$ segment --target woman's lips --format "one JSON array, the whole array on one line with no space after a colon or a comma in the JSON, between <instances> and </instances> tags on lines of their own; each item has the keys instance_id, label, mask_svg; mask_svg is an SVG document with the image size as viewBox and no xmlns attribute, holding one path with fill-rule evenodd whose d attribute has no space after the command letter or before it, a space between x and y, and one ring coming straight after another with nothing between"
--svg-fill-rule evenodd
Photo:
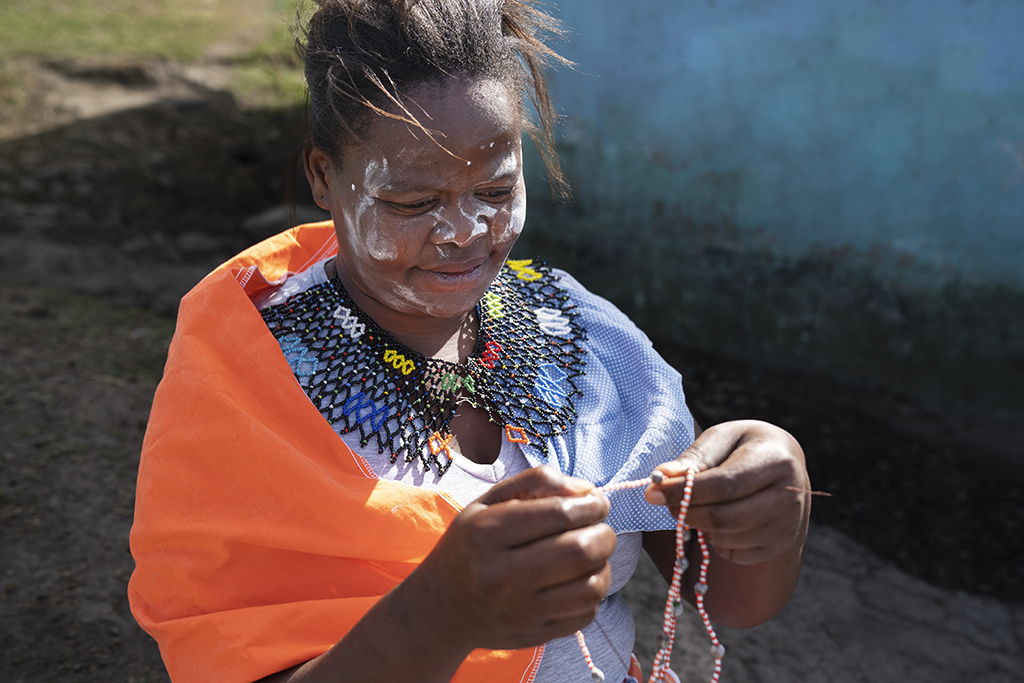
<instances>
[{"instance_id":1,"label":"woman's lips","mask_svg":"<svg viewBox=\"0 0 1024 683\"><path fill-rule=\"evenodd\" d=\"M474 283L482 275L487 258L452 264L446 264L423 270L440 283L458 286L458 285Z\"/></svg>"},{"instance_id":2,"label":"woman's lips","mask_svg":"<svg viewBox=\"0 0 1024 683\"><path fill-rule=\"evenodd\" d=\"M459 275L469 273L478 269L488 260L484 257L456 263L449 263L426 269L430 272L442 275Z\"/></svg>"}]
</instances>

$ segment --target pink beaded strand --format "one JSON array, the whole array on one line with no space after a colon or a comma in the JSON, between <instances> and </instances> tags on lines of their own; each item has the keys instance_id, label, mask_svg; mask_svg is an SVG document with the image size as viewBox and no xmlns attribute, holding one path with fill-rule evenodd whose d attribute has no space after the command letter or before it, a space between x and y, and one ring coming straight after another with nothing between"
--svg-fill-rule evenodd
<instances>
[{"instance_id":1,"label":"pink beaded strand","mask_svg":"<svg viewBox=\"0 0 1024 683\"><path fill-rule=\"evenodd\" d=\"M724 647L719 640L716 634L704 607L704 597L707 591L707 571L710 560L710 552L702 532L697 529L697 538L702 556L699 580L694 587L696 605L712 643L711 652L715 659L715 669L710 683L718 683L721 672L721 666L725 651Z\"/></svg>"},{"instance_id":2,"label":"pink beaded strand","mask_svg":"<svg viewBox=\"0 0 1024 683\"><path fill-rule=\"evenodd\" d=\"M692 469L686 471L686 481L676 527L676 558L665 607L662 631L658 639L658 650L654 660L652 673L647 683L659 683L664 681L667 674L676 632L677 619L682 613L682 598L681 587L682 577L690 565L685 553L686 543L690 537L690 530L685 521L690 504L696 471ZM711 652L715 658L715 668L710 683L718 683L725 649L718 639L704 607L704 597L707 591L707 572L710 560L710 553L702 532L696 530L702 557L698 582L694 586L697 608L712 642ZM609 484L596 489L606 493L643 487L663 481L664 475L656 470L651 476L645 479ZM594 664L582 632L577 630L577 638L594 683L603 683L605 679L603 672Z\"/></svg>"},{"instance_id":3,"label":"pink beaded strand","mask_svg":"<svg viewBox=\"0 0 1024 683\"><path fill-rule=\"evenodd\" d=\"M603 683L605 679L603 672L595 665L585 641L582 631L577 631L576 636L582 653L589 669L590 669L593 683Z\"/></svg>"}]
</instances>

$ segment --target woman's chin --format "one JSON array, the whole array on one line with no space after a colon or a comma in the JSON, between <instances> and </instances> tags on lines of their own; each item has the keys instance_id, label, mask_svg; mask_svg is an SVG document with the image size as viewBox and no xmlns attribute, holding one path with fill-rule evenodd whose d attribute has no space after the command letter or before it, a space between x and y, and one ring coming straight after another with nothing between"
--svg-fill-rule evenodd
<instances>
[{"instance_id":1,"label":"woman's chin","mask_svg":"<svg viewBox=\"0 0 1024 683\"><path fill-rule=\"evenodd\" d=\"M467 277L460 275L437 278L431 277L421 286L396 289L393 293L394 303L389 307L408 314L421 315L441 319L451 319L460 318L475 308L490 284L491 280L473 276Z\"/></svg>"}]
</instances>

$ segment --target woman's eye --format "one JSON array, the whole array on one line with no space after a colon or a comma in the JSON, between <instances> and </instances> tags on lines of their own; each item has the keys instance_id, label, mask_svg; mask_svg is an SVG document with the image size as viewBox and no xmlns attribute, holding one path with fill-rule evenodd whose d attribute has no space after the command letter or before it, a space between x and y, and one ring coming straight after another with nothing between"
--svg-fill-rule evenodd
<instances>
[{"instance_id":1,"label":"woman's eye","mask_svg":"<svg viewBox=\"0 0 1024 683\"><path fill-rule=\"evenodd\" d=\"M391 206L400 211L408 213L415 213L424 211L432 206L435 200L431 199L425 199L414 202L408 203L392 202L388 202Z\"/></svg>"},{"instance_id":2,"label":"woman's eye","mask_svg":"<svg viewBox=\"0 0 1024 683\"><path fill-rule=\"evenodd\" d=\"M483 191L478 193L478 196L488 201L497 202L501 201L512 195L512 188L498 188Z\"/></svg>"}]
</instances>

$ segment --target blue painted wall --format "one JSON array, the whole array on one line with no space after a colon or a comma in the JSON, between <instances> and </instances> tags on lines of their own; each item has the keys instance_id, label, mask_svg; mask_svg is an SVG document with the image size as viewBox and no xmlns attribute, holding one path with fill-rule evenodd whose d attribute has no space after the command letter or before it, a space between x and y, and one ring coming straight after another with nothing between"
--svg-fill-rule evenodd
<instances>
[{"instance_id":1,"label":"blue painted wall","mask_svg":"<svg viewBox=\"0 0 1024 683\"><path fill-rule=\"evenodd\" d=\"M559 149L576 198L570 210L554 211L540 200L542 183L532 175L530 232L521 253L534 249L557 254L641 321L654 337L688 343L784 366L789 365L892 386L938 405L960 403L1008 412L1024 411L1024 153L1024 2L1015 0L634 0L559 0L557 13L573 32L561 52L579 64L577 71L560 70L551 78L552 93L564 117ZM980 363L985 380L971 379L969 365ZM951 379L935 378L936 362Z\"/></svg>"}]
</instances>

